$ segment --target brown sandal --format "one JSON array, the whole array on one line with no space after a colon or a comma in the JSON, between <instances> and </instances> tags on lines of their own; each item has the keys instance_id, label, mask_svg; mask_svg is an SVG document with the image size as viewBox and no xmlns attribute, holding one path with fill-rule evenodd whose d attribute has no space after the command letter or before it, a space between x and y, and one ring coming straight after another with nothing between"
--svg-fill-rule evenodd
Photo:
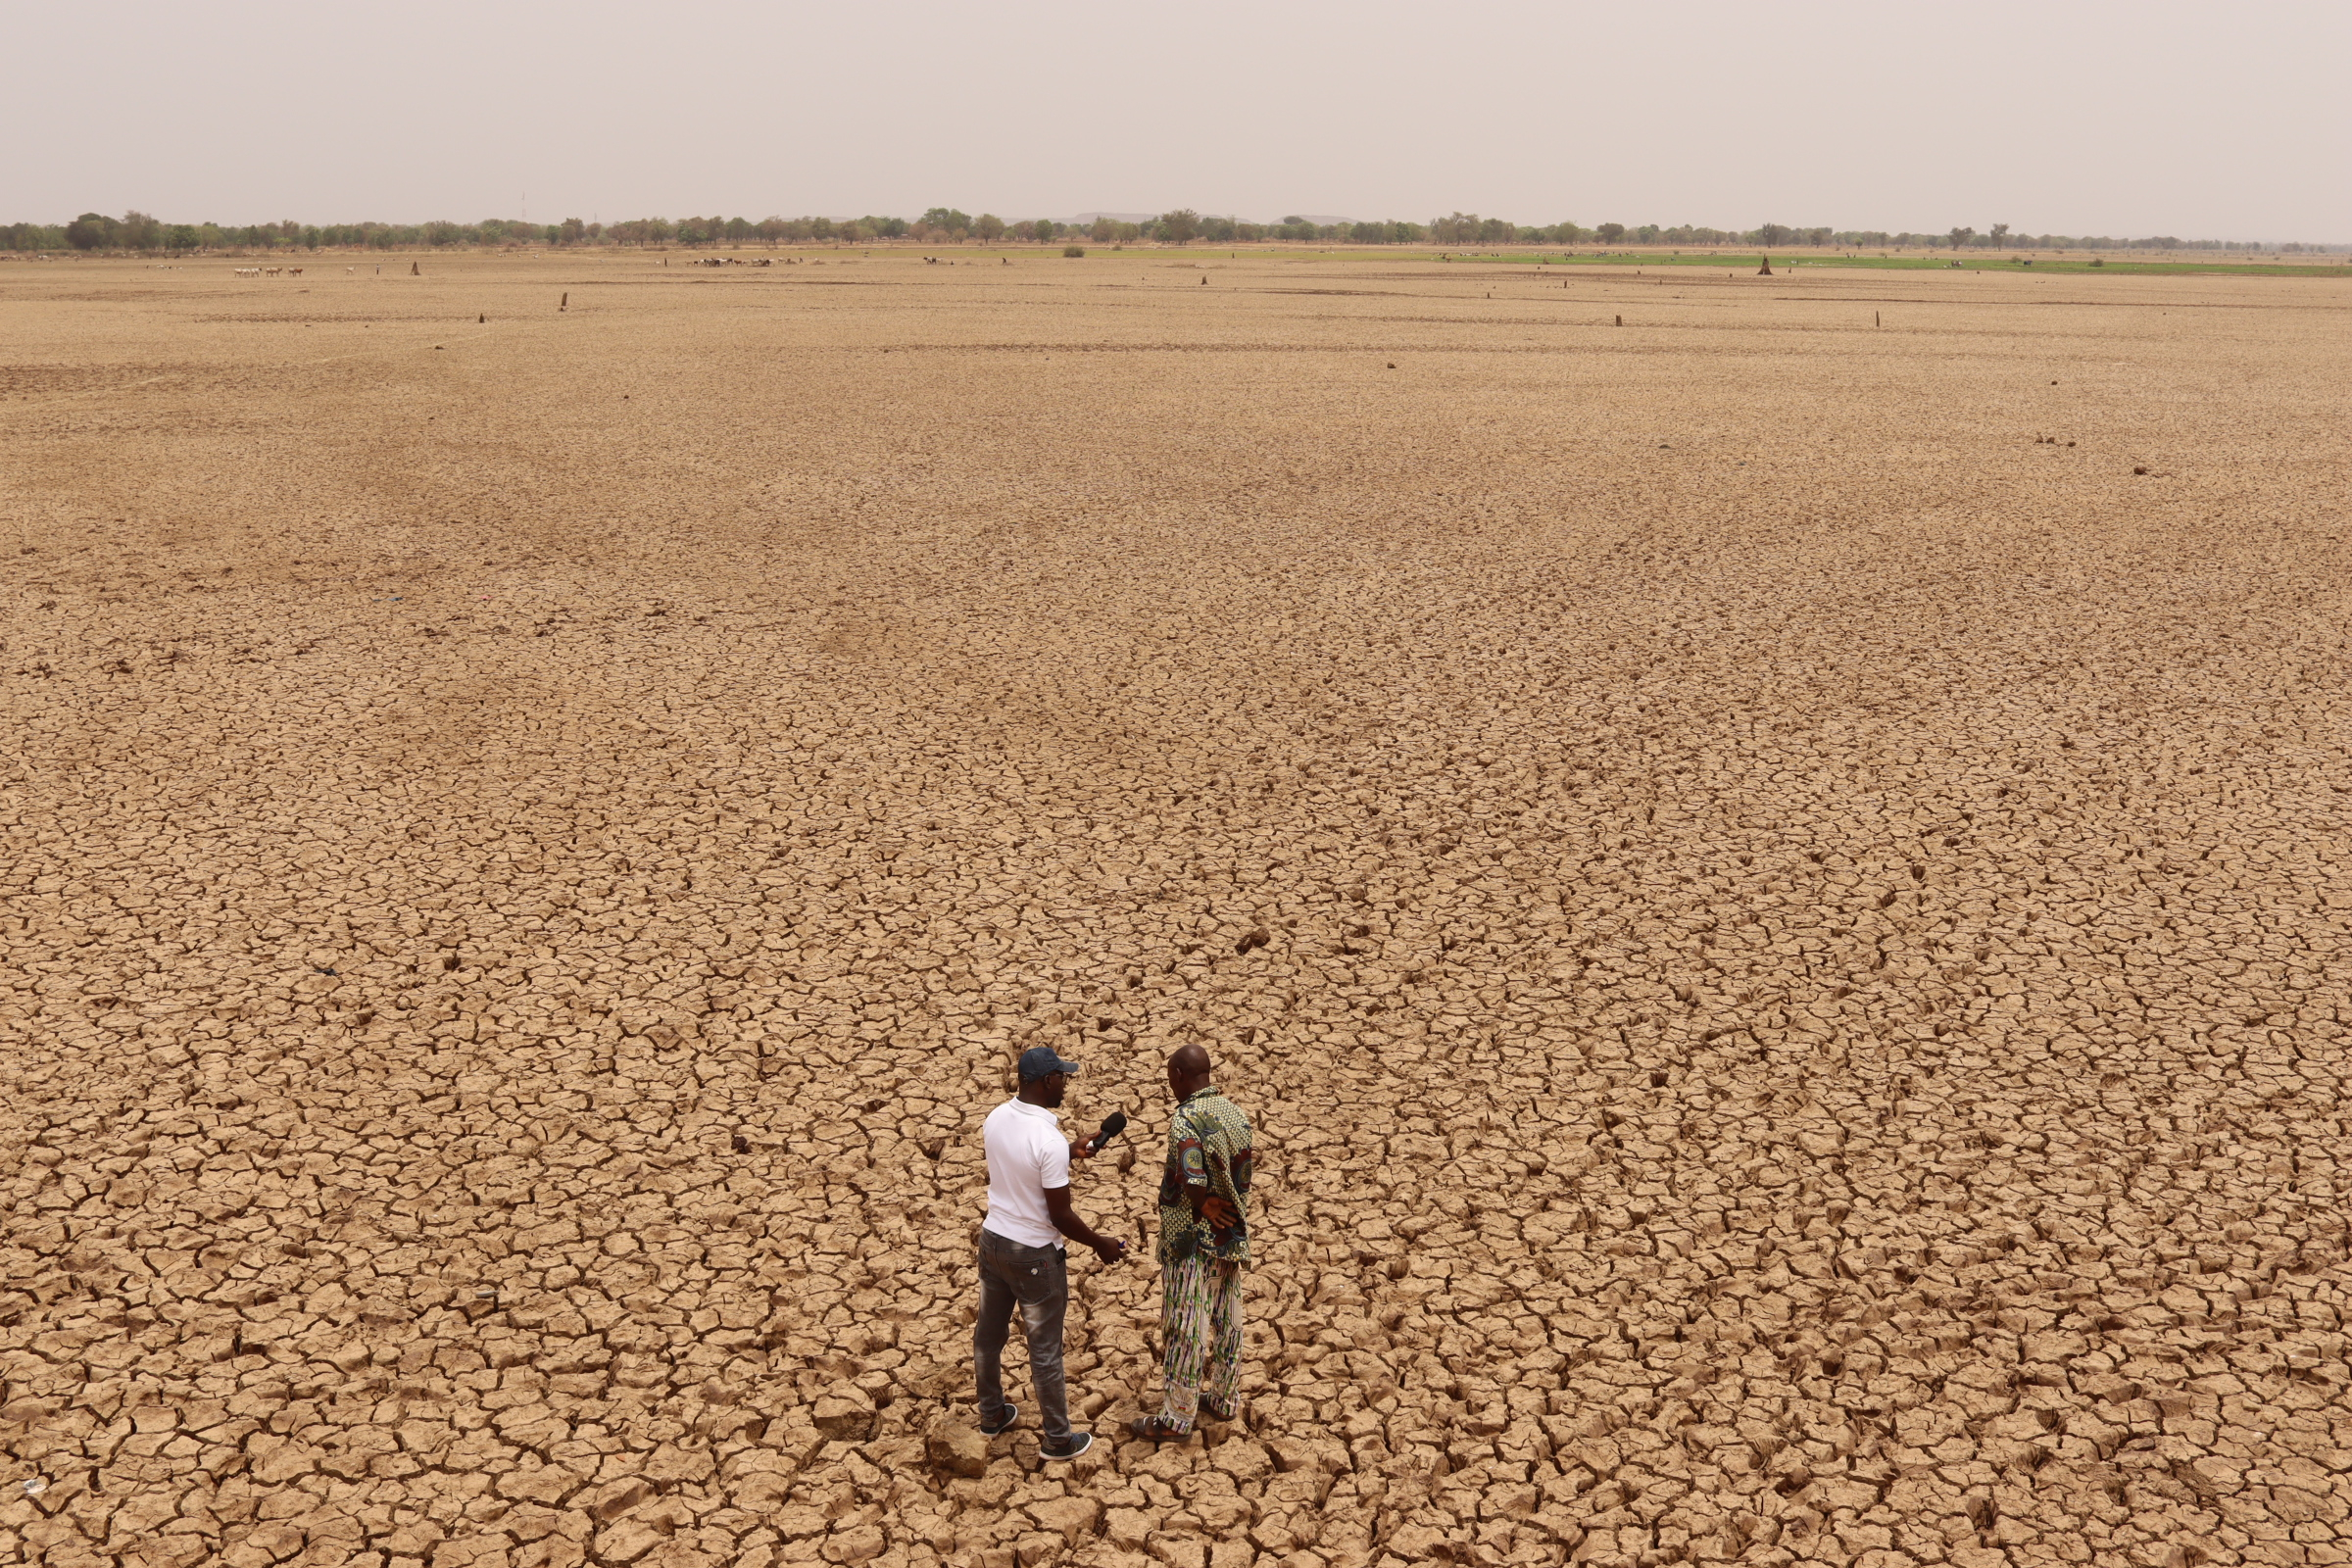
<instances>
[{"instance_id":1,"label":"brown sandal","mask_svg":"<svg viewBox=\"0 0 2352 1568\"><path fill-rule=\"evenodd\" d=\"M1178 1431L1168 1426L1157 1415L1136 1419L1128 1425L1128 1434L1138 1440L1155 1443L1182 1441L1190 1437L1189 1432Z\"/></svg>"}]
</instances>

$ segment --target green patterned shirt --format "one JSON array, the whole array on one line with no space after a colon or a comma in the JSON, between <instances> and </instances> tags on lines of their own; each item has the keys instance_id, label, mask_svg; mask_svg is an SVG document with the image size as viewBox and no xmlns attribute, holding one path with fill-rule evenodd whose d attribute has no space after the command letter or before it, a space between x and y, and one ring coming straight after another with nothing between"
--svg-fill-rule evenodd
<instances>
[{"instance_id":1,"label":"green patterned shirt","mask_svg":"<svg viewBox=\"0 0 2352 1568\"><path fill-rule=\"evenodd\" d=\"M1252 1130L1246 1115L1212 1087L1196 1092L1177 1107L1171 1119L1167 1156L1158 1200L1160 1238L1156 1255L1164 1266L1206 1252L1225 1262L1247 1267L1250 1263L1247 1204L1252 1170ZM1183 1189L1201 1185L1232 1203L1237 1223L1221 1231L1194 1213Z\"/></svg>"}]
</instances>

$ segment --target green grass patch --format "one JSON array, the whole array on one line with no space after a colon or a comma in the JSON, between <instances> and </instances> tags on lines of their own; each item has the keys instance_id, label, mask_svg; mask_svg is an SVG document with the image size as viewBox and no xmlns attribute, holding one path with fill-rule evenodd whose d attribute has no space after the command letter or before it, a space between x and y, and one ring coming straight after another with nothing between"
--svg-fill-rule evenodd
<instances>
[{"instance_id":1,"label":"green grass patch","mask_svg":"<svg viewBox=\"0 0 2352 1568\"><path fill-rule=\"evenodd\" d=\"M2131 261L2074 256L2036 255L2026 261L1994 255L1961 257L1961 268L1952 268L1952 255L1940 253L1923 256L1797 256L1775 259L1776 273L1800 264L1803 269L1831 268L1948 271L2038 273L2053 272L2141 275L2251 275L2308 277L2352 277L2352 265L2235 262ZM1563 256L1559 253L1456 255L1461 262L1556 267L1689 267L1753 272L1762 265L1762 256L1630 253L1604 256Z\"/></svg>"},{"instance_id":2,"label":"green grass patch","mask_svg":"<svg viewBox=\"0 0 2352 1568\"><path fill-rule=\"evenodd\" d=\"M1469 252L1422 246L1217 246L1162 247L1148 242L1124 248L1119 258L1173 265L1194 259L1226 260L1237 254L1253 260L1313 261L1378 261L1428 264L1446 256L1456 265L1565 268L1688 268L1755 273L1764 259L1761 254L1652 253L1568 254L1557 251ZM1805 270L1836 268L1868 270L2033 273L2055 272L2119 275L2237 275L2338 278L2352 276L2352 263L2300 264L2247 261L2135 261L2042 253L2015 262L2005 253L1970 253L1955 270L1949 252L1921 255L1886 256L1829 256L1774 252L1775 273L1799 266Z\"/></svg>"}]
</instances>

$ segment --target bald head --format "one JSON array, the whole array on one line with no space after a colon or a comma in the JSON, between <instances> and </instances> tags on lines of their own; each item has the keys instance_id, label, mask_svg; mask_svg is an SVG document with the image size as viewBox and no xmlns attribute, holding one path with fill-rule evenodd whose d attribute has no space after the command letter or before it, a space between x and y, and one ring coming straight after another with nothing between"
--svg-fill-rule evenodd
<instances>
[{"instance_id":1,"label":"bald head","mask_svg":"<svg viewBox=\"0 0 2352 1568\"><path fill-rule=\"evenodd\" d=\"M1166 1065L1167 1080L1172 1098L1180 1102L1211 1084L1211 1064L1209 1054L1200 1045L1183 1046L1169 1054Z\"/></svg>"}]
</instances>

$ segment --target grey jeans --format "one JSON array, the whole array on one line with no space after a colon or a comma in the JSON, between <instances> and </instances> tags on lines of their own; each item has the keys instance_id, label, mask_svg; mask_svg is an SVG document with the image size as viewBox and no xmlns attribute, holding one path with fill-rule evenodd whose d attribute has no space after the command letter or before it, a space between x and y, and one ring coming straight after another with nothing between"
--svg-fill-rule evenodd
<instances>
[{"instance_id":1,"label":"grey jeans","mask_svg":"<svg viewBox=\"0 0 2352 1568\"><path fill-rule=\"evenodd\" d=\"M1003 1420L1008 1406L1003 1392L1002 1355L1015 1303L1021 1310L1032 1379L1045 1440L1055 1444L1069 1436L1062 1342L1068 1296L1066 1252L1061 1247L1026 1248L983 1228L978 1252L981 1298L973 1338L980 1421L991 1426Z\"/></svg>"}]
</instances>

